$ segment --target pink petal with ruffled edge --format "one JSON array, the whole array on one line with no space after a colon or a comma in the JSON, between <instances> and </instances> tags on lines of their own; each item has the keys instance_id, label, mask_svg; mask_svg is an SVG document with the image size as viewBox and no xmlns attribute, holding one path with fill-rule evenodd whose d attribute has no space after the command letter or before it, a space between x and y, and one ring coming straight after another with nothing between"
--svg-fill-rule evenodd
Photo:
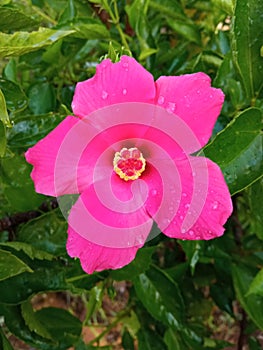
<instances>
[{"instance_id":1,"label":"pink petal with ruffled edge","mask_svg":"<svg viewBox=\"0 0 263 350\"><path fill-rule=\"evenodd\" d=\"M147 189L141 181L124 183L116 174L113 173L110 184L106 181L97 182L84 191L71 209L68 221L70 227L77 233L85 239L99 245L112 248L125 248L133 246L141 246L145 241L152 227L152 220L146 211L144 205L147 198Z\"/></svg>"},{"instance_id":2,"label":"pink petal with ruffled edge","mask_svg":"<svg viewBox=\"0 0 263 350\"><path fill-rule=\"evenodd\" d=\"M104 60L97 66L95 76L77 84L72 104L72 108L76 116L83 117L88 116L90 113L103 107L117 103L128 102L138 102L153 103L155 96L155 87L152 75L146 70L134 59L128 56L122 56L119 63L113 63L108 59Z\"/></svg>"},{"instance_id":3,"label":"pink petal with ruffled edge","mask_svg":"<svg viewBox=\"0 0 263 350\"><path fill-rule=\"evenodd\" d=\"M175 161L180 176L181 188L180 196L181 194L180 203L176 215L169 217L170 223L166 222L166 227L164 224L164 214L161 210L158 214L153 213L152 217L165 234L170 237L175 238L191 240L198 240L202 239L206 240L218 237L222 235L224 231L224 225L232 212L232 204L230 194L221 171L219 167L210 160L202 157L188 157L190 159ZM171 174L167 173L161 180L167 184L172 183ZM170 205L175 200L172 193L170 195ZM148 212L152 211L148 207ZM164 207L167 207L167 202Z\"/></svg>"},{"instance_id":4,"label":"pink petal with ruffled edge","mask_svg":"<svg viewBox=\"0 0 263 350\"><path fill-rule=\"evenodd\" d=\"M117 269L122 267L130 263L134 259L138 249L139 249L139 246L135 247L135 246L128 248L114 248L104 247L93 243L83 238L78 234L70 227L68 229L68 238L66 246L68 254L72 257L76 257L80 259L81 265L84 271L91 274L95 271L101 271L107 269Z\"/></svg>"},{"instance_id":5,"label":"pink petal with ruffled edge","mask_svg":"<svg viewBox=\"0 0 263 350\"><path fill-rule=\"evenodd\" d=\"M80 193L79 189L86 189L93 181L93 169L99 155L103 153L105 149L111 150L111 146L107 141L103 132L99 131L85 120L81 120L70 116L63 121L51 132L44 138L26 152L25 156L27 161L34 166L31 176L35 185L36 191L47 195L56 196L60 196L66 194L73 194ZM86 152L89 156L85 158L86 163L79 166L80 161ZM112 173L112 163L109 170Z\"/></svg>"},{"instance_id":6,"label":"pink petal with ruffled edge","mask_svg":"<svg viewBox=\"0 0 263 350\"><path fill-rule=\"evenodd\" d=\"M44 138L31 148L29 148L25 154L25 157L28 163L32 164L34 168L31 174L32 180L34 181L36 192L48 195L55 196L57 195L57 189L55 189L55 172L56 160L59 150L64 139L67 134L79 121L76 117L69 116L64 120L52 131ZM59 186L62 190L63 187L68 187L71 182L68 177L71 173L67 167L67 164L65 163L66 170L65 173L66 178L61 178L61 182Z\"/></svg>"},{"instance_id":7,"label":"pink petal with ruffled edge","mask_svg":"<svg viewBox=\"0 0 263 350\"><path fill-rule=\"evenodd\" d=\"M206 144L211 136L213 128L217 118L220 113L224 99L224 94L220 89L212 88L210 77L203 73L192 74L177 76L161 76L156 82L156 104L164 108L177 115L185 121L195 134L202 147ZM190 151L193 152L198 150L196 148Z\"/></svg>"}]
</instances>

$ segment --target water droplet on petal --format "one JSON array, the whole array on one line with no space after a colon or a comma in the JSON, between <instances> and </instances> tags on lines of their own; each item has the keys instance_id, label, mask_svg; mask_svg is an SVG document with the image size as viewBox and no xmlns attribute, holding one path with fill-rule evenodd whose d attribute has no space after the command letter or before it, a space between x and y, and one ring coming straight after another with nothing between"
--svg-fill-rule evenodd
<instances>
[{"instance_id":1,"label":"water droplet on petal","mask_svg":"<svg viewBox=\"0 0 263 350\"><path fill-rule=\"evenodd\" d=\"M129 66L128 62L124 62L122 65L122 67L126 70L124 71L128 71Z\"/></svg>"},{"instance_id":2,"label":"water droplet on petal","mask_svg":"<svg viewBox=\"0 0 263 350\"><path fill-rule=\"evenodd\" d=\"M187 194L186 193L182 193L183 198L184 197L187 197Z\"/></svg>"},{"instance_id":3,"label":"water droplet on petal","mask_svg":"<svg viewBox=\"0 0 263 350\"><path fill-rule=\"evenodd\" d=\"M190 236L193 236L194 235L194 231L192 230L190 230L189 233Z\"/></svg>"},{"instance_id":4,"label":"water droplet on petal","mask_svg":"<svg viewBox=\"0 0 263 350\"><path fill-rule=\"evenodd\" d=\"M175 111L176 105L176 104L172 102L168 102L168 104L166 108L167 112L169 113L173 113Z\"/></svg>"},{"instance_id":5,"label":"water droplet on petal","mask_svg":"<svg viewBox=\"0 0 263 350\"><path fill-rule=\"evenodd\" d=\"M156 191L158 190L155 189L151 190L151 194L154 196L156 196L158 192Z\"/></svg>"},{"instance_id":6,"label":"water droplet on petal","mask_svg":"<svg viewBox=\"0 0 263 350\"><path fill-rule=\"evenodd\" d=\"M188 202L186 205L185 203L185 207L187 210L190 206L190 204Z\"/></svg>"},{"instance_id":7,"label":"water droplet on petal","mask_svg":"<svg viewBox=\"0 0 263 350\"><path fill-rule=\"evenodd\" d=\"M183 227L181 230L181 233L185 233L186 231Z\"/></svg>"},{"instance_id":8,"label":"water droplet on petal","mask_svg":"<svg viewBox=\"0 0 263 350\"><path fill-rule=\"evenodd\" d=\"M182 221L184 217L181 215L180 218Z\"/></svg>"},{"instance_id":9,"label":"water droplet on petal","mask_svg":"<svg viewBox=\"0 0 263 350\"><path fill-rule=\"evenodd\" d=\"M218 208L218 203L216 200L212 205L212 209L215 210Z\"/></svg>"},{"instance_id":10,"label":"water droplet on petal","mask_svg":"<svg viewBox=\"0 0 263 350\"><path fill-rule=\"evenodd\" d=\"M158 104L161 105L164 103L164 97L163 96L159 96L158 100Z\"/></svg>"},{"instance_id":11,"label":"water droplet on petal","mask_svg":"<svg viewBox=\"0 0 263 350\"><path fill-rule=\"evenodd\" d=\"M103 90L102 93L101 97L102 97L103 100L107 99L108 95L108 93L107 92Z\"/></svg>"},{"instance_id":12,"label":"water droplet on petal","mask_svg":"<svg viewBox=\"0 0 263 350\"><path fill-rule=\"evenodd\" d=\"M122 95L126 95L127 93L127 89L123 89L122 93L124 94Z\"/></svg>"}]
</instances>

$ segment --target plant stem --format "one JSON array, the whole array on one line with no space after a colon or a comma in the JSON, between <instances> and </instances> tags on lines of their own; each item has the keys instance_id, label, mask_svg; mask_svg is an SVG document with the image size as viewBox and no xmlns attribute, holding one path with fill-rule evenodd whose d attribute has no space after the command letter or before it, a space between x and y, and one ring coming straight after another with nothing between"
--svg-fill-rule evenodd
<instances>
[{"instance_id":1,"label":"plant stem","mask_svg":"<svg viewBox=\"0 0 263 350\"><path fill-rule=\"evenodd\" d=\"M130 311L130 308L128 308L128 309L124 311L119 313L115 320L101 333L91 341L87 344L89 345L93 345L91 344L97 343L113 328L120 322L120 320L129 315Z\"/></svg>"}]
</instances>

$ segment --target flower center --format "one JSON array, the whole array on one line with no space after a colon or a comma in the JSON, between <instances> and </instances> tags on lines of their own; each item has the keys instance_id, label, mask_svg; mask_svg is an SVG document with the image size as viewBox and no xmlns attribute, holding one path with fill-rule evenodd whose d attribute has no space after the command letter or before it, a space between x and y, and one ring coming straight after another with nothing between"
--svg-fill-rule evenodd
<instances>
[{"instance_id":1,"label":"flower center","mask_svg":"<svg viewBox=\"0 0 263 350\"><path fill-rule=\"evenodd\" d=\"M122 148L120 152L116 152L113 160L114 170L120 177L126 181L131 180L135 180L139 178L144 170L145 170L146 162L140 150L134 147L135 148Z\"/></svg>"}]
</instances>

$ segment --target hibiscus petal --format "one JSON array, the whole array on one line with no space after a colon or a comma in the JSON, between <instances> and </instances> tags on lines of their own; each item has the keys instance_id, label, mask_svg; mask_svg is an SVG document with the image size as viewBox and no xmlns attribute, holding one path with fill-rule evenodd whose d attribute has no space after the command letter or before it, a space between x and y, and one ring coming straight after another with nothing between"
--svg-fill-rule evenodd
<instances>
[{"instance_id":1,"label":"hibiscus petal","mask_svg":"<svg viewBox=\"0 0 263 350\"><path fill-rule=\"evenodd\" d=\"M96 74L92 78L77 84L72 104L72 108L76 116L83 117L87 116L92 112L103 107L117 103L128 102L138 102L153 103L155 96L155 87L152 75L147 71L133 58L126 56L122 56L120 62L113 63L108 59L105 60L96 67Z\"/></svg>"},{"instance_id":2,"label":"hibiscus petal","mask_svg":"<svg viewBox=\"0 0 263 350\"><path fill-rule=\"evenodd\" d=\"M129 182L125 182L119 178L117 174L113 174L110 181L98 181L92 185L82 193L72 208L68 219L69 225L73 230L85 239L95 244L110 248L128 248L134 246L141 246L145 241L152 227L152 220L149 216L144 207L144 203L147 196L147 190L143 185L143 181Z\"/></svg>"},{"instance_id":3,"label":"hibiscus petal","mask_svg":"<svg viewBox=\"0 0 263 350\"><path fill-rule=\"evenodd\" d=\"M32 180L34 181L36 192L42 193L47 195L56 196L55 181L55 172L56 158L59 151L61 145L65 137L70 130L78 123L78 119L71 116L68 116L51 132L43 139L31 148L29 148L25 154L26 161L34 166L33 170L31 174ZM61 179L65 186L69 185L68 184L68 178L66 179Z\"/></svg>"},{"instance_id":4,"label":"hibiscus petal","mask_svg":"<svg viewBox=\"0 0 263 350\"><path fill-rule=\"evenodd\" d=\"M91 173L97 157L91 156L94 152L90 151L89 162L85 162L80 168L78 164L90 140L93 140L98 134L98 130L94 127L90 125L84 120L80 120L74 117L70 116L62 121L58 126L43 139L25 153L26 160L34 166L31 176L34 182L35 186L37 192L53 196L58 196L66 194L70 194L79 193L79 189L84 187L91 182L90 178L85 175ZM110 147L103 137L102 134L97 140L95 147L97 154Z\"/></svg>"},{"instance_id":5,"label":"hibiscus petal","mask_svg":"<svg viewBox=\"0 0 263 350\"><path fill-rule=\"evenodd\" d=\"M208 159L203 157L189 157L188 159L175 161L175 165L180 176L180 188L177 182L177 189L171 190L169 195L166 190L163 196L163 202L158 198L151 197L148 203L147 210L157 223L160 230L168 236L174 238L193 240L197 240L202 239L206 240L218 237L222 235L224 231L223 226L230 215L232 211L232 204L230 194L221 171L217 165ZM162 182L166 187L175 186L173 178L168 170L162 174ZM156 200L160 207L158 211L156 208ZM158 182L157 176L154 181ZM153 186L160 186L160 180L159 184Z\"/></svg>"},{"instance_id":6,"label":"hibiscus petal","mask_svg":"<svg viewBox=\"0 0 263 350\"><path fill-rule=\"evenodd\" d=\"M161 76L156 82L156 104L177 115L185 121L192 130L198 139L201 146L205 145L208 141L212 134L212 131L217 118L220 113L224 99L223 93L220 89L212 88L210 82L210 77L203 73L197 73L185 75L168 77L169 76ZM192 149L191 153L198 150L196 149Z\"/></svg>"},{"instance_id":7,"label":"hibiscus petal","mask_svg":"<svg viewBox=\"0 0 263 350\"><path fill-rule=\"evenodd\" d=\"M134 259L138 249L139 249L139 246L135 247L135 246L128 248L111 248L98 245L87 240L82 237L77 233L69 226L68 233L67 248L68 254L72 257L79 257L82 267L84 271L90 274L96 271L101 271L107 269L117 269L122 267L130 263Z\"/></svg>"}]
</instances>

